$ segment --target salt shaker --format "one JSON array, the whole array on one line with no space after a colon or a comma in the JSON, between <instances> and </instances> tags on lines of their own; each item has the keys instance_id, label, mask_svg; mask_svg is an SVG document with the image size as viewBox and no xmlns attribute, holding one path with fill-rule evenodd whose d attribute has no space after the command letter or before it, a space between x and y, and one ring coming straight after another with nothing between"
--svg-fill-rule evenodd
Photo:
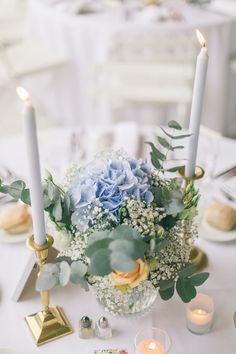
<instances>
[{"instance_id":1,"label":"salt shaker","mask_svg":"<svg viewBox=\"0 0 236 354\"><path fill-rule=\"evenodd\" d=\"M112 337L112 328L110 326L108 321L106 317L101 317L95 324L95 333L98 338L103 339L108 339Z\"/></svg>"},{"instance_id":2,"label":"salt shaker","mask_svg":"<svg viewBox=\"0 0 236 354\"><path fill-rule=\"evenodd\" d=\"M92 320L87 316L83 316L79 322L79 337L83 339L89 339L93 337L93 333Z\"/></svg>"}]
</instances>

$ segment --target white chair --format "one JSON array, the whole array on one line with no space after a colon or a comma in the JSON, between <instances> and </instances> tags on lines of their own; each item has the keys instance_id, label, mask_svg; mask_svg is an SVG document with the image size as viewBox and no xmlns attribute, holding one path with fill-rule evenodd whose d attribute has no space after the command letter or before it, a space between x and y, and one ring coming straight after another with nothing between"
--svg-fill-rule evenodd
<instances>
[{"instance_id":1,"label":"white chair","mask_svg":"<svg viewBox=\"0 0 236 354\"><path fill-rule=\"evenodd\" d=\"M189 113L192 96L192 88L195 69L196 51L196 46L192 39L184 35L177 37L146 39L139 38L135 39L127 39L123 38L114 41L108 61L103 65L96 66L96 94L103 98L103 103L105 97L112 107L118 107L129 103L137 105L142 103L159 105L163 107L176 106L179 120L184 124L188 113Z\"/></svg>"},{"instance_id":2,"label":"white chair","mask_svg":"<svg viewBox=\"0 0 236 354\"><path fill-rule=\"evenodd\" d=\"M28 76L31 76L40 73L40 72L53 69L66 63L67 61L66 56L56 54L50 51L38 44L29 39L25 39L8 46L2 45L0 49L0 81L2 84L6 83L10 80L14 80L20 82L20 80Z\"/></svg>"}]
</instances>

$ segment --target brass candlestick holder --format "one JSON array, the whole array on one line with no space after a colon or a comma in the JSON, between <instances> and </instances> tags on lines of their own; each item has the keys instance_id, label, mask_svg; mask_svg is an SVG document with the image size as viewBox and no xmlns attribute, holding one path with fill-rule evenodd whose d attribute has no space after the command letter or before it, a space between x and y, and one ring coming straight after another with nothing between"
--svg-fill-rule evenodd
<instances>
[{"instance_id":1,"label":"brass candlestick holder","mask_svg":"<svg viewBox=\"0 0 236 354\"><path fill-rule=\"evenodd\" d=\"M207 265L208 263L208 259L206 254L200 248L196 246L192 246L190 253L190 261L194 264L196 268L199 272L203 270ZM185 189L190 183L200 179L204 177L204 171L201 167L197 166L196 167L194 176L189 178L185 176L185 167L183 166L178 170L178 174L179 176L183 181L183 183L182 188Z\"/></svg>"},{"instance_id":2,"label":"brass candlestick holder","mask_svg":"<svg viewBox=\"0 0 236 354\"><path fill-rule=\"evenodd\" d=\"M61 308L57 306L49 307L49 291L44 291L39 294L41 294L41 299L44 309L41 311L25 317L25 320L28 326L36 344L38 346L69 334L73 332L72 328L70 324L64 314ZM27 241L27 245L30 249L34 251L36 256L37 262L39 266L39 271L46 262L49 248L53 245L53 239L50 235L46 235L46 243L43 245L39 245L35 244L33 236L30 236Z\"/></svg>"}]
</instances>

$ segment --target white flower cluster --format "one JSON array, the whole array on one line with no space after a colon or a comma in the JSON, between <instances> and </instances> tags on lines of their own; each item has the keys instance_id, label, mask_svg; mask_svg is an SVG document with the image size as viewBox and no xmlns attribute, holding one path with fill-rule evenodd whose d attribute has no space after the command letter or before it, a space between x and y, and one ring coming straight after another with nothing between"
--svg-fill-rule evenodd
<instances>
[{"instance_id":1,"label":"white flower cluster","mask_svg":"<svg viewBox=\"0 0 236 354\"><path fill-rule=\"evenodd\" d=\"M152 237L157 236L158 229L157 224L166 216L163 208L158 208L152 204L148 205L144 202L129 198L125 201L124 205L121 210L121 220L122 224L129 226L133 228L139 232L142 236L148 235Z\"/></svg>"},{"instance_id":2,"label":"white flower cluster","mask_svg":"<svg viewBox=\"0 0 236 354\"><path fill-rule=\"evenodd\" d=\"M168 241L168 245L164 249L160 251L160 254L155 265L150 273L150 279L154 286L158 287L161 280L165 280L177 278L180 270L189 262L189 256L192 244L198 235L197 226L191 222L186 222L185 220L185 224L179 222L169 231L165 233L165 237Z\"/></svg>"}]
</instances>

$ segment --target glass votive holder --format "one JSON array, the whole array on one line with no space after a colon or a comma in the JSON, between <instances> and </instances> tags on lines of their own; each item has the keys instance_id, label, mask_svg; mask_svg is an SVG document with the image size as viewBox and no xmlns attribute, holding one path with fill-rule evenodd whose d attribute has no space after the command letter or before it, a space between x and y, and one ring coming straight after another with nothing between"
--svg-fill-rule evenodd
<instances>
[{"instance_id":1,"label":"glass votive holder","mask_svg":"<svg viewBox=\"0 0 236 354\"><path fill-rule=\"evenodd\" d=\"M167 333L163 330L159 328L147 328L137 333L135 337L135 354L163 354L167 353L170 348L171 344L170 338L169 337Z\"/></svg>"},{"instance_id":2,"label":"glass votive holder","mask_svg":"<svg viewBox=\"0 0 236 354\"><path fill-rule=\"evenodd\" d=\"M200 293L186 306L186 313L187 327L192 333L197 334L204 334L209 333L212 327L214 312L214 303L211 297L207 295Z\"/></svg>"}]
</instances>

